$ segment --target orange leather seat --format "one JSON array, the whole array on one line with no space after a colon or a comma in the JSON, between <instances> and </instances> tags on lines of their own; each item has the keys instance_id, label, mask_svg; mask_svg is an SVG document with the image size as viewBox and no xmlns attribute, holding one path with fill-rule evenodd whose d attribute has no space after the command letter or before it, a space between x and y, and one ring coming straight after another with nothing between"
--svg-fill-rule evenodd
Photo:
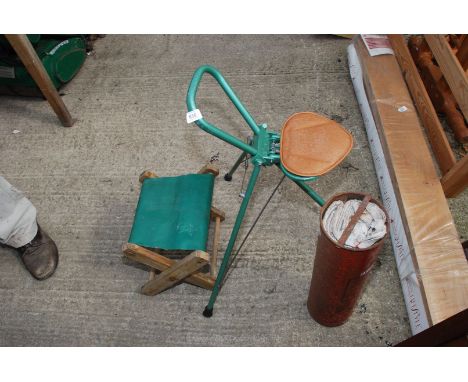
<instances>
[{"instance_id":1,"label":"orange leather seat","mask_svg":"<svg viewBox=\"0 0 468 382\"><path fill-rule=\"evenodd\" d=\"M292 115L285 123L282 128L280 148L280 156L281 162L286 170L296 175L306 177L323 175L335 167L347 156L351 149L353 144L353 140L351 134L338 123L318 114L310 112L300 112Z\"/></svg>"}]
</instances>

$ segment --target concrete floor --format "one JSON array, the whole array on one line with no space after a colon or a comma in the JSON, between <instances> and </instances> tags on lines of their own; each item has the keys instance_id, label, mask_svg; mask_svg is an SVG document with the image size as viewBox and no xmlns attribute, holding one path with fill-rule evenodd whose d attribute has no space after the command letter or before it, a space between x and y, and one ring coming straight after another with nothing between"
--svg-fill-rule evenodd
<instances>
[{"instance_id":1,"label":"concrete floor","mask_svg":"<svg viewBox=\"0 0 468 382\"><path fill-rule=\"evenodd\" d=\"M345 325L335 328L323 327L310 318L306 306L318 230L318 207L290 181L283 183L240 255L237 264L220 295L212 319L205 319L201 313L209 297L208 291L184 283L153 298L138 294L139 287L147 278L147 271L123 258L120 249L128 237L139 192L138 175L145 169L152 169L161 175L176 175L196 171L211 158L219 155L218 165L223 174L238 155L237 150L185 122L185 95L193 71L198 65L209 63L220 69L257 121L278 131L287 117L294 112L312 110L340 121L354 135L354 147L344 164L316 182L316 189L325 197L344 191L362 191L380 195L363 124L349 76L346 55L348 40L326 36L108 36L96 42L94 55L90 56L76 78L63 89L63 99L78 121L72 128L61 128L46 102L37 99L0 97L0 166L2 175L29 197L38 209L40 222L56 241L60 251L60 264L53 278L43 282L33 281L12 249L0 248L0 346L67 346L71 345L142 346L383 346L396 343L411 335L391 246L388 240L352 317ZM200 108L207 119L237 136L245 137L249 131L213 80L207 78L199 93ZM225 248L238 208L242 176L240 171L230 184L218 178L215 188L214 204L228 213L221 235L221 251ZM280 176L276 168L267 168L261 175L241 237L250 225Z\"/></svg>"}]
</instances>

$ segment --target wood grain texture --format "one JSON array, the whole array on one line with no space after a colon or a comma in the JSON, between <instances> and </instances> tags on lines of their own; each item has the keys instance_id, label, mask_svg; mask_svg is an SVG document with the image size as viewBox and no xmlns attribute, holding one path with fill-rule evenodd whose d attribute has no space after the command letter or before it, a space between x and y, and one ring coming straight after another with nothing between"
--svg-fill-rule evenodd
<instances>
[{"instance_id":1,"label":"wood grain texture","mask_svg":"<svg viewBox=\"0 0 468 382\"><path fill-rule=\"evenodd\" d=\"M123 246L122 250L127 257L137 262L141 263L158 270L163 271L175 265L176 261L134 244L127 243ZM185 281L194 285L196 285L206 289L212 289L214 285L214 279L208 275L198 272L186 278Z\"/></svg>"},{"instance_id":2,"label":"wood grain texture","mask_svg":"<svg viewBox=\"0 0 468 382\"><path fill-rule=\"evenodd\" d=\"M207 264L209 260L209 256L206 252L200 251L195 251L182 259L163 271L151 280L150 280L141 288L141 292L146 295L155 295L162 292L177 283L184 280L187 277Z\"/></svg>"},{"instance_id":3,"label":"wood grain texture","mask_svg":"<svg viewBox=\"0 0 468 382\"><path fill-rule=\"evenodd\" d=\"M148 170L146 170L142 172L139 177L139 182L142 183L143 183L145 179L150 178L156 178L158 177L156 173L152 171Z\"/></svg>"},{"instance_id":4,"label":"wood grain texture","mask_svg":"<svg viewBox=\"0 0 468 382\"><path fill-rule=\"evenodd\" d=\"M398 347L424 347L447 346L468 346L468 309L465 310L423 331L396 345Z\"/></svg>"},{"instance_id":5,"label":"wood grain texture","mask_svg":"<svg viewBox=\"0 0 468 382\"><path fill-rule=\"evenodd\" d=\"M419 74L416 66L412 58L402 35L388 35L405 80L411 93L412 98L427 134L428 138L442 174L446 173L455 165L456 161L455 157L433 105Z\"/></svg>"},{"instance_id":6,"label":"wood grain texture","mask_svg":"<svg viewBox=\"0 0 468 382\"><path fill-rule=\"evenodd\" d=\"M206 164L197 172L200 174L206 174L210 173L214 175L216 178L219 174L219 169L215 166L211 164Z\"/></svg>"},{"instance_id":7,"label":"wood grain texture","mask_svg":"<svg viewBox=\"0 0 468 382\"><path fill-rule=\"evenodd\" d=\"M211 253L210 258L210 274L212 277L216 277L217 273L217 263L218 253L220 234L220 230L221 218L218 216L216 216L215 221L215 225L213 237L213 244Z\"/></svg>"},{"instance_id":8,"label":"wood grain texture","mask_svg":"<svg viewBox=\"0 0 468 382\"><path fill-rule=\"evenodd\" d=\"M217 219L215 218L220 218L221 223L223 221L224 221L226 216L224 211L221 210L216 207L212 206L211 205L210 214L210 219L215 220Z\"/></svg>"},{"instance_id":9,"label":"wood grain texture","mask_svg":"<svg viewBox=\"0 0 468 382\"><path fill-rule=\"evenodd\" d=\"M427 34L425 38L430 47L455 98L466 120L468 120L468 78L460 63L443 35L431 35Z\"/></svg>"},{"instance_id":10,"label":"wood grain texture","mask_svg":"<svg viewBox=\"0 0 468 382\"><path fill-rule=\"evenodd\" d=\"M426 301L428 315L433 325L467 308L468 304L468 267L451 214L420 125L419 120L396 58L392 55L385 55L370 57L360 38L355 38L355 44L363 72L365 87L384 151L408 238L414 262L419 273L419 279ZM406 111L399 111L401 106L406 106Z\"/></svg>"},{"instance_id":11,"label":"wood grain texture","mask_svg":"<svg viewBox=\"0 0 468 382\"><path fill-rule=\"evenodd\" d=\"M465 74L468 69L468 39L466 35L465 36L462 42L460 47L458 49L456 56L458 60L459 60L462 67L465 72Z\"/></svg>"},{"instance_id":12,"label":"wood grain texture","mask_svg":"<svg viewBox=\"0 0 468 382\"><path fill-rule=\"evenodd\" d=\"M456 197L467 188L468 184L468 155L465 155L462 159L458 161L454 167L447 173L442 177L441 182L444 192L447 197Z\"/></svg>"},{"instance_id":13,"label":"wood grain texture","mask_svg":"<svg viewBox=\"0 0 468 382\"><path fill-rule=\"evenodd\" d=\"M73 126L74 121L63 101L57 91L37 54L26 35L22 35L6 34L5 36L19 57L29 73L41 91L64 126L69 127Z\"/></svg>"}]
</instances>

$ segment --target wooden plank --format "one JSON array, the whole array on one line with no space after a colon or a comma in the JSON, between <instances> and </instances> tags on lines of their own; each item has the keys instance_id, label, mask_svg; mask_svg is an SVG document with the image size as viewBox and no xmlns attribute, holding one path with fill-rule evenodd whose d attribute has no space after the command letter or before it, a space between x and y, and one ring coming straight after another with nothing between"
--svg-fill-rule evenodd
<instances>
[{"instance_id":1,"label":"wooden plank","mask_svg":"<svg viewBox=\"0 0 468 382\"><path fill-rule=\"evenodd\" d=\"M404 347L451 346L454 340L461 338L465 339L464 343L466 347L466 336L468 335L468 309L465 310L437 324L418 334L403 341L396 345L398 347Z\"/></svg>"},{"instance_id":2,"label":"wooden plank","mask_svg":"<svg viewBox=\"0 0 468 382\"><path fill-rule=\"evenodd\" d=\"M351 77L361 112L378 181L382 203L388 212L390 235L399 278L404 298L412 333L416 334L430 327L421 288L417 280L415 266L412 258L405 228L403 224L399 206L385 157L382 145L372 113L364 86L362 70L354 43L348 49L348 59Z\"/></svg>"},{"instance_id":3,"label":"wooden plank","mask_svg":"<svg viewBox=\"0 0 468 382\"><path fill-rule=\"evenodd\" d=\"M157 270L162 271L174 265L175 261L167 258L143 247L130 243L123 244L122 250L127 257L135 261L146 265ZM208 275L198 272L184 279L184 281L194 285L196 285L206 289L212 289L214 285L215 279Z\"/></svg>"},{"instance_id":4,"label":"wooden plank","mask_svg":"<svg viewBox=\"0 0 468 382\"><path fill-rule=\"evenodd\" d=\"M452 50L449 44L443 35L425 35L426 40L431 49L444 76L465 118L468 120L468 78L461 65Z\"/></svg>"},{"instance_id":5,"label":"wooden plank","mask_svg":"<svg viewBox=\"0 0 468 382\"><path fill-rule=\"evenodd\" d=\"M436 324L468 307L468 265L441 185L425 140L419 120L396 58L392 55L385 55L370 57L359 36L354 41L362 69L365 88L380 138L397 199L399 208L411 250L411 254L418 274L417 279L422 291L430 324Z\"/></svg>"},{"instance_id":6,"label":"wooden plank","mask_svg":"<svg viewBox=\"0 0 468 382\"><path fill-rule=\"evenodd\" d=\"M5 36L19 57L29 73L43 94L62 123L66 127L71 127L74 122L62 99L58 93L49 76L42 64L37 54L26 35L5 34Z\"/></svg>"},{"instance_id":7,"label":"wooden plank","mask_svg":"<svg viewBox=\"0 0 468 382\"><path fill-rule=\"evenodd\" d=\"M467 39L466 35L462 41L461 45L458 50L456 56L458 60L459 60L462 67L465 72L465 75L468 68L468 37Z\"/></svg>"},{"instance_id":8,"label":"wooden plank","mask_svg":"<svg viewBox=\"0 0 468 382\"><path fill-rule=\"evenodd\" d=\"M434 58L429 46L423 37L412 36L408 41L408 48L420 74L422 80L437 113L441 113L445 114L446 120L449 126L455 134L457 140L462 143L468 143L468 131L463 114L459 111L457 102L450 88Z\"/></svg>"},{"instance_id":9,"label":"wooden plank","mask_svg":"<svg viewBox=\"0 0 468 382\"><path fill-rule=\"evenodd\" d=\"M388 35L405 80L411 93L411 95L427 133L428 138L442 174L446 173L455 165L456 161L455 157L433 105L422 81L417 68L412 58L402 35Z\"/></svg>"},{"instance_id":10,"label":"wooden plank","mask_svg":"<svg viewBox=\"0 0 468 382\"><path fill-rule=\"evenodd\" d=\"M213 220L214 220L218 217L220 218L221 222L225 220L225 212L213 206L211 206L210 214L210 218Z\"/></svg>"},{"instance_id":11,"label":"wooden plank","mask_svg":"<svg viewBox=\"0 0 468 382\"><path fill-rule=\"evenodd\" d=\"M444 192L447 197L454 197L460 194L468 185L468 155L465 155L462 159L458 161L454 167L446 174L442 177L441 182Z\"/></svg>"},{"instance_id":12,"label":"wooden plank","mask_svg":"<svg viewBox=\"0 0 468 382\"><path fill-rule=\"evenodd\" d=\"M211 253L210 262L210 274L212 277L216 277L217 271L217 260L219 243L220 233L220 228L221 218L218 216L216 216L215 221L215 225L213 239L213 245Z\"/></svg>"},{"instance_id":13,"label":"wooden plank","mask_svg":"<svg viewBox=\"0 0 468 382\"><path fill-rule=\"evenodd\" d=\"M151 280L150 280L142 287L141 292L146 295L155 295L165 290L184 279L207 264L209 260L209 256L206 252L200 251L195 251L175 263L175 264L161 272L161 273Z\"/></svg>"}]
</instances>

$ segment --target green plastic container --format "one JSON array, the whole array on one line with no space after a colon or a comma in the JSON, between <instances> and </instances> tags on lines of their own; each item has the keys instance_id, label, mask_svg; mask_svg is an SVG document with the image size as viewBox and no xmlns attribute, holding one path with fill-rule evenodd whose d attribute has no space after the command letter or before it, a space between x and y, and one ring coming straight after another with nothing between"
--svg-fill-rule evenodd
<instances>
[{"instance_id":1,"label":"green plastic container","mask_svg":"<svg viewBox=\"0 0 468 382\"><path fill-rule=\"evenodd\" d=\"M80 37L74 37L63 40L51 39L41 39L36 43L35 48L38 55L56 88L70 81L77 73L83 64L86 58L86 47L85 40ZM11 87L36 87L35 83L17 56L15 54L0 57L0 85Z\"/></svg>"}]
</instances>

